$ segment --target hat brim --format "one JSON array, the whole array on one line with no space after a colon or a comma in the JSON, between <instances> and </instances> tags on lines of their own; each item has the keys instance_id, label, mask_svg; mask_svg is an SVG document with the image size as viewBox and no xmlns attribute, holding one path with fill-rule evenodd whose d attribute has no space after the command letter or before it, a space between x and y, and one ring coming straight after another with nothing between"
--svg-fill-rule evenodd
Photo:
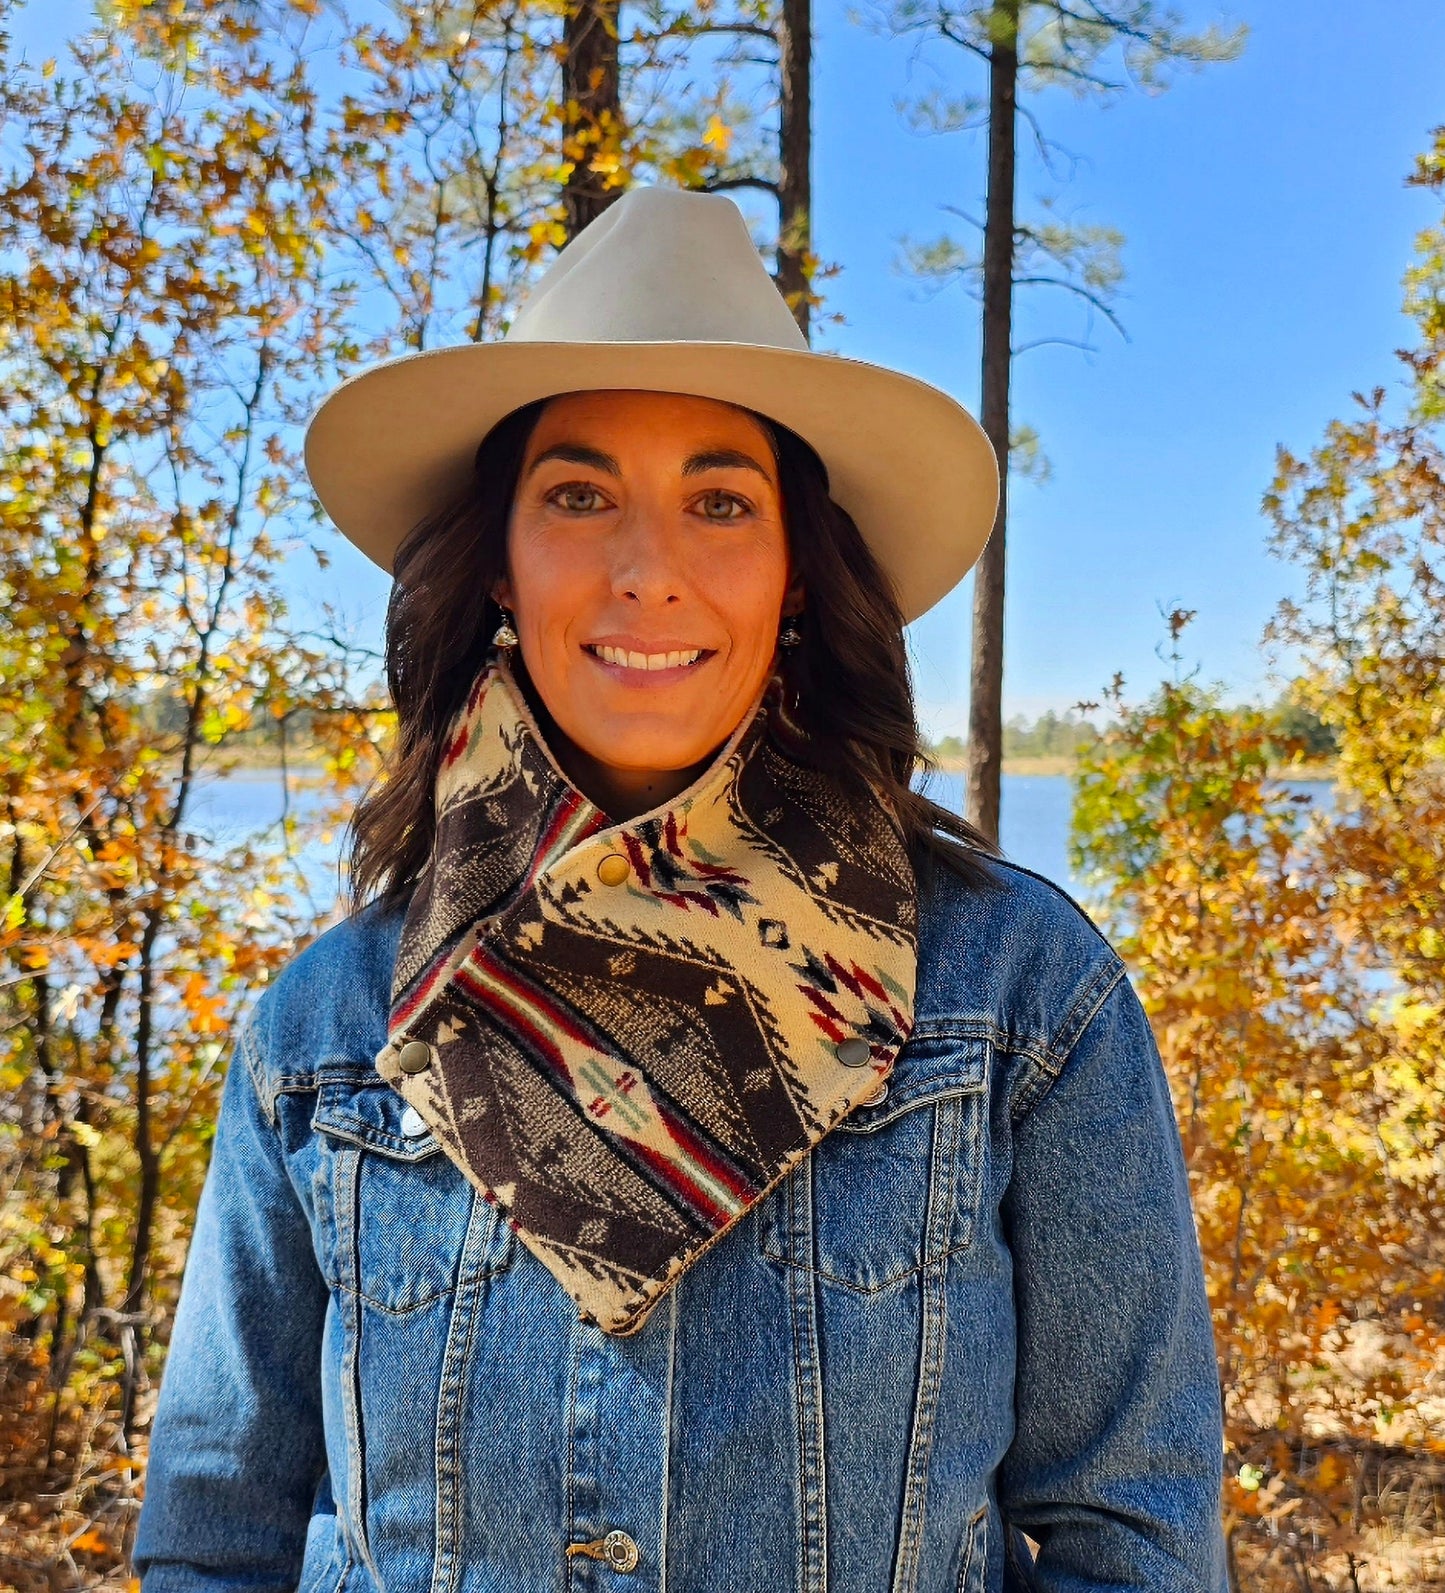
<instances>
[{"instance_id":1,"label":"hat brim","mask_svg":"<svg viewBox=\"0 0 1445 1593\"><path fill-rule=\"evenodd\" d=\"M525 403L566 392L617 388L667 391L710 397L758 411L786 425L810 443L828 466L831 497L852 516L894 588L906 622L921 616L958 583L977 561L994 524L999 492L998 462L986 434L970 412L942 390L899 371L841 355L728 342L564 342L504 340L405 354L373 365L335 387L311 416L304 442L305 467L321 505L341 532L389 573L397 547L418 521L456 499L470 484L477 445L496 422Z\"/></svg>"}]
</instances>

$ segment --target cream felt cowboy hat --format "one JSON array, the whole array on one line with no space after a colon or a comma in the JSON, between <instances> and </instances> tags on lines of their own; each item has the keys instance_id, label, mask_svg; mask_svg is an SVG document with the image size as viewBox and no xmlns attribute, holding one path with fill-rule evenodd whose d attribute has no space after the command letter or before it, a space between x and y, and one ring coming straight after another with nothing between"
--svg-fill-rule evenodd
<instances>
[{"instance_id":1,"label":"cream felt cowboy hat","mask_svg":"<svg viewBox=\"0 0 1445 1593\"><path fill-rule=\"evenodd\" d=\"M958 583L976 561L992 529L998 496L996 453L978 422L949 394L910 375L861 360L811 350L757 252L740 209L727 196L654 186L630 189L568 243L538 278L503 339L407 354L376 363L337 386L313 412L304 440L305 466L318 498L338 528L384 570L411 526L465 491L483 435L510 411L539 398L585 389L650 389L706 396L759 411L794 430L814 448L827 468L832 498L849 512L894 586L906 621L918 617Z\"/></svg>"}]
</instances>

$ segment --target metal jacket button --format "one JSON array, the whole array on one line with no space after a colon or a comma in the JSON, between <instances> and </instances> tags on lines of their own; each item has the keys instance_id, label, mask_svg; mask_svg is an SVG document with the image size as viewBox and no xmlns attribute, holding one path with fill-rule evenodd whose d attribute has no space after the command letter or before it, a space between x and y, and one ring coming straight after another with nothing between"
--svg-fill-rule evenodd
<instances>
[{"instance_id":1,"label":"metal jacket button","mask_svg":"<svg viewBox=\"0 0 1445 1593\"><path fill-rule=\"evenodd\" d=\"M423 1071L430 1066L432 1059L432 1049L425 1041L413 1040L406 1043L401 1049L398 1055L398 1065L403 1073L415 1074Z\"/></svg>"},{"instance_id":2,"label":"metal jacket button","mask_svg":"<svg viewBox=\"0 0 1445 1593\"><path fill-rule=\"evenodd\" d=\"M628 878L630 873L630 864L622 854L612 853L603 857L597 867L597 876L602 884L611 887L621 886Z\"/></svg>"},{"instance_id":3,"label":"metal jacket button","mask_svg":"<svg viewBox=\"0 0 1445 1593\"><path fill-rule=\"evenodd\" d=\"M425 1120L415 1107L408 1105L400 1120L400 1129L402 1134L408 1137L420 1136L426 1132L427 1126Z\"/></svg>"},{"instance_id":4,"label":"metal jacket button","mask_svg":"<svg viewBox=\"0 0 1445 1593\"><path fill-rule=\"evenodd\" d=\"M569 1544L566 1549L566 1555L582 1554L592 1558L603 1559L615 1570L621 1572L631 1572L637 1566L640 1557L636 1543L629 1534L618 1529L613 1529L600 1539Z\"/></svg>"},{"instance_id":5,"label":"metal jacket button","mask_svg":"<svg viewBox=\"0 0 1445 1593\"><path fill-rule=\"evenodd\" d=\"M871 1047L867 1041L861 1038L854 1037L840 1041L836 1047L836 1054L840 1062L849 1067L859 1067L864 1065L871 1059Z\"/></svg>"},{"instance_id":6,"label":"metal jacket button","mask_svg":"<svg viewBox=\"0 0 1445 1593\"><path fill-rule=\"evenodd\" d=\"M604 1551L607 1559L612 1568L621 1572L631 1572L639 1562L639 1552L636 1543L625 1531L613 1530L608 1532L604 1540Z\"/></svg>"}]
</instances>

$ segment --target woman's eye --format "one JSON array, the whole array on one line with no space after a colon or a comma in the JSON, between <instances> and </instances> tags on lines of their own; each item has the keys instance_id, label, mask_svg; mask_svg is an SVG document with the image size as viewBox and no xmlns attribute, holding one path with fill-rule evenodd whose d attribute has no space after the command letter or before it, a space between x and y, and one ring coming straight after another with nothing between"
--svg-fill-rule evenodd
<instances>
[{"instance_id":1,"label":"woman's eye","mask_svg":"<svg viewBox=\"0 0 1445 1593\"><path fill-rule=\"evenodd\" d=\"M700 501L705 505L704 511L705 517L720 520L739 518L748 512L749 506L744 500L732 493L720 490L707 493ZM736 506L739 512L735 515L727 512L714 514L705 506L710 504L721 504L725 509L729 506Z\"/></svg>"},{"instance_id":2,"label":"woman's eye","mask_svg":"<svg viewBox=\"0 0 1445 1593\"><path fill-rule=\"evenodd\" d=\"M591 485L580 483L571 483L560 486L547 495L549 500L566 509L578 512L587 512L589 507L588 503L562 502L563 499L581 497L585 499L599 497L597 489Z\"/></svg>"}]
</instances>

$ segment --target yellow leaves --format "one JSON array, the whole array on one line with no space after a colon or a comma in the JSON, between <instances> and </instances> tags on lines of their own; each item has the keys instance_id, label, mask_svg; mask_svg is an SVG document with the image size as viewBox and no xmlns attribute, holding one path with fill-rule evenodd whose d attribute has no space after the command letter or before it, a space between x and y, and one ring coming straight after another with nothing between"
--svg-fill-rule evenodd
<instances>
[{"instance_id":1,"label":"yellow leaves","mask_svg":"<svg viewBox=\"0 0 1445 1593\"><path fill-rule=\"evenodd\" d=\"M1408 1370L1401 1355L1366 1359L1357 1332L1375 1318L1393 1330L1427 1314L1401 1302L1402 1290L1441 1301L1442 1286L1425 1284L1420 1259L1435 1254L1433 1195L1440 1183L1439 1103L1445 1066L1445 1029L1439 982L1438 845L1420 844L1435 822L1387 797L1378 832L1361 825L1373 796L1340 825L1327 807L1307 829L1268 778L1267 727L1258 717L1213 703L1192 686L1165 685L1147 705L1125 711L1107 742L1081 757L1075 821L1086 853L1129 931L1120 948L1136 970L1176 1101L1222 1364L1229 1369L1230 1430L1247 1462L1230 1480L1229 1507L1239 1514L1278 1520L1303 1498L1351 1486L1346 1460L1326 1457L1309 1477L1291 1447L1274 1458L1270 1479L1247 1448L1252 1422L1298 1434L1321 1422L1369 1441L1419 1442L1423 1420L1402 1391L1423 1388L1426 1371ZM1379 691L1367 682L1368 749L1380 794L1409 787L1398 773L1426 736L1402 708L1405 690ZM1378 960L1387 935L1435 980L1399 989L1403 959ZM1309 684L1309 709L1329 720L1333 683L1322 671ZM1383 758L1380 731L1392 719L1411 727Z\"/></svg>"},{"instance_id":2,"label":"yellow leaves","mask_svg":"<svg viewBox=\"0 0 1445 1593\"><path fill-rule=\"evenodd\" d=\"M271 928L273 910L278 904L278 899L270 892L260 887L256 887L246 894L247 908L240 920L243 926L254 931L261 932Z\"/></svg>"},{"instance_id":3,"label":"yellow leaves","mask_svg":"<svg viewBox=\"0 0 1445 1593\"><path fill-rule=\"evenodd\" d=\"M732 129L726 125L715 112L709 119L702 135L702 143L721 158L726 157L733 137Z\"/></svg>"},{"instance_id":4,"label":"yellow leaves","mask_svg":"<svg viewBox=\"0 0 1445 1593\"><path fill-rule=\"evenodd\" d=\"M213 745L219 744L229 733L244 728L251 723L250 711L234 701L229 701L210 706L202 717L201 734L206 741Z\"/></svg>"},{"instance_id":5,"label":"yellow leaves","mask_svg":"<svg viewBox=\"0 0 1445 1593\"><path fill-rule=\"evenodd\" d=\"M529 236L534 243L540 245L549 245L558 249L564 246L567 240L566 228L562 221L553 219L545 219L532 223L529 229Z\"/></svg>"}]
</instances>

